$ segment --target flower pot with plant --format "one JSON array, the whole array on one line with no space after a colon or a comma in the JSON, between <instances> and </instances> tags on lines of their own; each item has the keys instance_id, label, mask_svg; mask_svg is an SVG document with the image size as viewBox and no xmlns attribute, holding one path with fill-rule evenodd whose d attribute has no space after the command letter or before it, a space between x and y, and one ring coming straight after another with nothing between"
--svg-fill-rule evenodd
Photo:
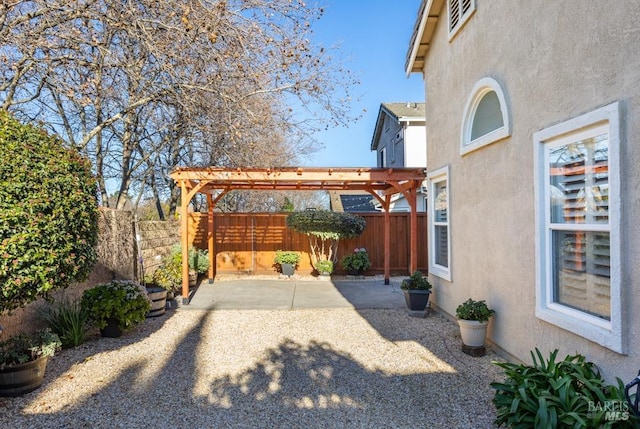
<instances>
[{"instance_id":1,"label":"flower pot with plant","mask_svg":"<svg viewBox=\"0 0 640 429\"><path fill-rule=\"evenodd\" d=\"M333 271L333 262L329 260L320 260L315 264L315 268L318 273L322 276L330 276Z\"/></svg>"},{"instance_id":2,"label":"flower pot with plant","mask_svg":"<svg viewBox=\"0 0 640 429\"><path fill-rule=\"evenodd\" d=\"M90 317L101 331L101 336L112 337L118 337L125 331L144 321L147 313L151 309L151 304L144 287L136 282L115 280L111 282L98 285L84 292L81 303Z\"/></svg>"},{"instance_id":3,"label":"flower pot with plant","mask_svg":"<svg viewBox=\"0 0 640 429\"><path fill-rule=\"evenodd\" d=\"M470 298L458 306L456 310L456 315L460 328L463 344L468 347L483 347L484 345L489 318L496 312L489 308L484 300L477 301Z\"/></svg>"},{"instance_id":4,"label":"flower pot with plant","mask_svg":"<svg viewBox=\"0 0 640 429\"><path fill-rule=\"evenodd\" d=\"M344 270L348 272L351 275L360 275L370 267L371 263L369 257L365 248L355 248L352 253L343 257L341 261L341 264Z\"/></svg>"},{"instance_id":5,"label":"flower pot with plant","mask_svg":"<svg viewBox=\"0 0 640 429\"><path fill-rule=\"evenodd\" d=\"M401 289L403 290L407 307L413 311L424 311L427 306L432 286L429 282L426 277L424 277L420 271L415 271L408 279L404 279L401 284Z\"/></svg>"},{"instance_id":6,"label":"flower pot with plant","mask_svg":"<svg viewBox=\"0 0 640 429\"><path fill-rule=\"evenodd\" d=\"M294 274L295 270L301 259L299 252L292 251L276 250L274 261L280 268L280 271L285 275L290 276Z\"/></svg>"},{"instance_id":7,"label":"flower pot with plant","mask_svg":"<svg viewBox=\"0 0 640 429\"><path fill-rule=\"evenodd\" d=\"M32 391L41 386L48 360L62 346L58 335L47 329L31 334L18 334L0 343L0 396L19 396Z\"/></svg>"}]
</instances>

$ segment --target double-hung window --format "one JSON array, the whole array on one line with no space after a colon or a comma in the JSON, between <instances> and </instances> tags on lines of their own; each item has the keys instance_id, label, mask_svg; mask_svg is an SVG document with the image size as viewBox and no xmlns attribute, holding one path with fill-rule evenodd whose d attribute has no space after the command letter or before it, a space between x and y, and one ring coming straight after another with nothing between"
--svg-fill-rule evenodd
<instances>
[{"instance_id":1,"label":"double-hung window","mask_svg":"<svg viewBox=\"0 0 640 429\"><path fill-rule=\"evenodd\" d=\"M534 139L537 156L536 174L538 267L537 272L537 316L543 319L616 351L622 352L620 293L620 252L619 109L615 103L590 113L536 133Z\"/></svg>"},{"instance_id":2,"label":"double-hung window","mask_svg":"<svg viewBox=\"0 0 640 429\"><path fill-rule=\"evenodd\" d=\"M428 174L429 192L428 191L429 207L429 273L437 276L449 281L451 281L450 261L450 233L449 190L449 179L448 166Z\"/></svg>"}]
</instances>

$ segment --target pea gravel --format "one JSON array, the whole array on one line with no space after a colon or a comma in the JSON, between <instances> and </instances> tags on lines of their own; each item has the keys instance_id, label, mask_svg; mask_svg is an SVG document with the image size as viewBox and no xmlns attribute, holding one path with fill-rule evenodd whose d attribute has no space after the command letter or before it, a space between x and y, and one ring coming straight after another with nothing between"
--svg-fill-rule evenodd
<instances>
[{"instance_id":1,"label":"pea gravel","mask_svg":"<svg viewBox=\"0 0 640 429\"><path fill-rule=\"evenodd\" d=\"M434 312L425 318L410 317L404 309L225 310L211 311L178 309L148 320L134 330L117 339L98 338L97 334L80 347L60 352L49 362L43 387L20 398L0 398L0 428L381 428L490 428L495 417L490 382L501 379L500 370L490 362L500 358L490 351L485 357L471 357L461 353L458 329L454 323Z\"/></svg>"}]
</instances>

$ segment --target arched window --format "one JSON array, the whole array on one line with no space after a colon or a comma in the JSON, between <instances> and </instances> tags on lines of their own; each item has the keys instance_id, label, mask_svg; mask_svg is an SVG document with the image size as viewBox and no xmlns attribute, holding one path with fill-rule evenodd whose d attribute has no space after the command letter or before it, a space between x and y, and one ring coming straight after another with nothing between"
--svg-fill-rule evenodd
<instances>
[{"instance_id":1,"label":"arched window","mask_svg":"<svg viewBox=\"0 0 640 429\"><path fill-rule=\"evenodd\" d=\"M461 135L461 155L465 154L510 136L511 130L506 100L501 87L494 79L487 77L477 82L473 89L465 107Z\"/></svg>"}]
</instances>

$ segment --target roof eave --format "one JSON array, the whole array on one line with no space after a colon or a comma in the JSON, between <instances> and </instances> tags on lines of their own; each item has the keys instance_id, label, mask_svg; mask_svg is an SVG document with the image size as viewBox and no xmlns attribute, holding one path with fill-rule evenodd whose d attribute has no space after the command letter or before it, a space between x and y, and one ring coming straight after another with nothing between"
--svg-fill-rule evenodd
<instances>
[{"instance_id":1,"label":"roof eave","mask_svg":"<svg viewBox=\"0 0 640 429\"><path fill-rule=\"evenodd\" d=\"M419 72L424 72L424 64L434 30L445 0L423 0L420 6L411 39L405 65L405 70L407 77L412 73Z\"/></svg>"}]
</instances>

